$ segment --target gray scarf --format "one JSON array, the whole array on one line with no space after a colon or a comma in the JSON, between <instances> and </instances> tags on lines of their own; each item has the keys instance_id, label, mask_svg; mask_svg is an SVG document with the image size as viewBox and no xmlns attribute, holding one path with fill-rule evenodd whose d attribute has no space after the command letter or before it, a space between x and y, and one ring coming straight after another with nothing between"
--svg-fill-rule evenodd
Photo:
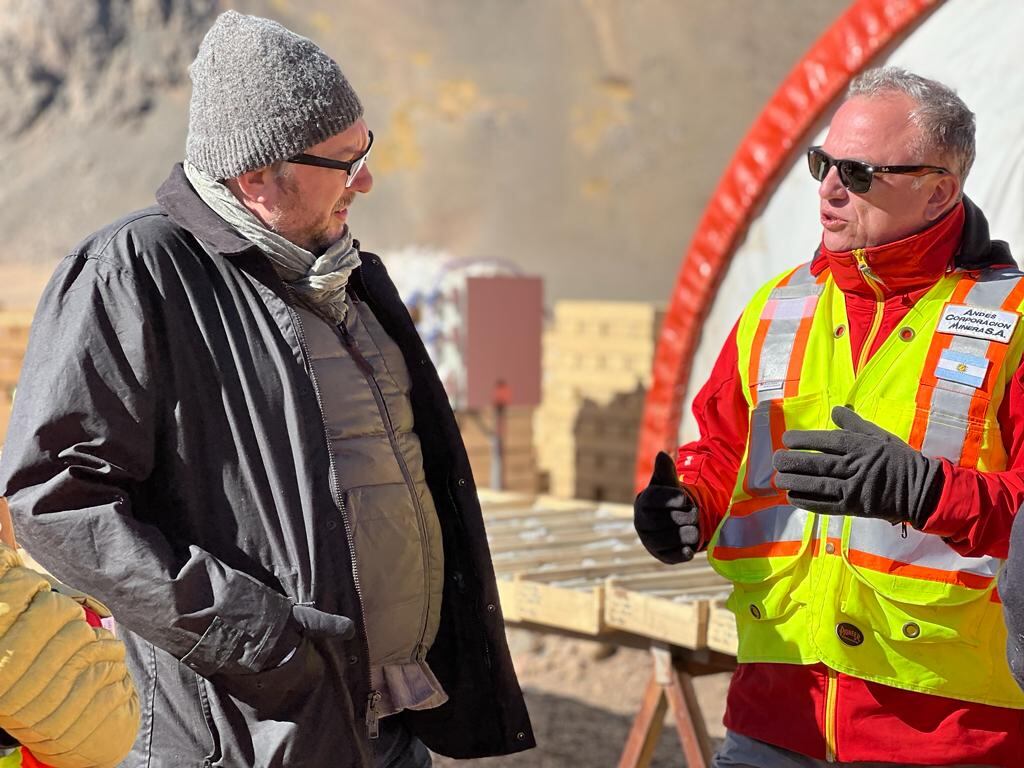
<instances>
[{"instance_id":1,"label":"gray scarf","mask_svg":"<svg viewBox=\"0 0 1024 768\"><path fill-rule=\"evenodd\" d=\"M359 254L347 225L341 239L332 245L319 257L265 227L262 222L243 205L226 186L186 160L184 167L186 177L203 201L241 235L261 249L272 261L280 277L296 291L298 299L312 311L337 323L343 323L347 312L346 291L348 280L353 270L360 265Z\"/></svg>"}]
</instances>

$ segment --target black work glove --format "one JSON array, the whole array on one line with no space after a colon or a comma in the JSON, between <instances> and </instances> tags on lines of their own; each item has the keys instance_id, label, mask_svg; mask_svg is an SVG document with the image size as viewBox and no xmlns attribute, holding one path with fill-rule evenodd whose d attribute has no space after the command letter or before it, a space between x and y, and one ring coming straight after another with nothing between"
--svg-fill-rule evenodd
<instances>
[{"instance_id":1,"label":"black work glove","mask_svg":"<svg viewBox=\"0 0 1024 768\"><path fill-rule=\"evenodd\" d=\"M834 407L831 418L840 430L790 430L783 433L782 441L788 450L777 450L772 458L776 472L775 485L785 491L793 504L811 512L883 519L893 523L907 522L920 529L937 505L943 486L943 474L940 461L928 458L894 435L863 419L848 407Z\"/></svg>"},{"instance_id":2,"label":"black work glove","mask_svg":"<svg viewBox=\"0 0 1024 768\"><path fill-rule=\"evenodd\" d=\"M686 491L680 487L674 462L666 452L659 452L655 460L654 470L649 485L636 498L634 504L634 525L641 541L646 549L660 561L670 564L686 562L692 559L700 540L697 505Z\"/></svg>"}]
</instances>

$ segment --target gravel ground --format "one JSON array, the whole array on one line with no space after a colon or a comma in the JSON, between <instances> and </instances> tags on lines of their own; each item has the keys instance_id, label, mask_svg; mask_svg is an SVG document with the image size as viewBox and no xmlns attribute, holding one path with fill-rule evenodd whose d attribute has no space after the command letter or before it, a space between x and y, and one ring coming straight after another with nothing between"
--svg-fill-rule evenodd
<instances>
[{"instance_id":1,"label":"gravel ground","mask_svg":"<svg viewBox=\"0 0 1024 768\"><path fill-rule=\"evenodd\" d=\"M511 756L470 761L458 761L440 757L435 758L436 768L460 768L465 765L486 768L599 768L616 765L651 671L650 654L638 650L622 648L616 650L595 642L569 639L511 628L509 639L520 682L524 689L538 743L537 749ZM725 735L721 724L729 675L721 674L697 679L695 684L710 734L716 741ZM651 767L656 768L677 768L685 765L675 730L667 720Z\"/></svg>"}]
</instances>

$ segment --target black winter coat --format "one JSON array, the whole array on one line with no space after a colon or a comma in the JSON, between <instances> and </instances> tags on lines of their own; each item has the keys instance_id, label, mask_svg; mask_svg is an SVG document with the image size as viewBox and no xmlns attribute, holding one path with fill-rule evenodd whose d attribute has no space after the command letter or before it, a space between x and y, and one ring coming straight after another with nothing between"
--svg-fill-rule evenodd
<instances>
[{"instance_id":1,"label":"black winter coat","mask_svg":"<svg viewBox=\"0 0 1024 768\"><path fill-rule=\"evenodd\" d=\"M143 706L141 733L126 766L366 766L369 748L364 722L369 685L361 605L340 498L346 479L332 476L324 424L290 295L260 251L230 228L196 196L178 165L157 193L158 206L134 214L88 238L59 265L38 306L0 467L0 486L8 497L20 541L57 578L106 602L117 619ZM443 387L402 302L378 257L365 253L349 284L401 348L412 377L412 403L429 485L443 530L445 577L440 630L427 660L451 699L439 709L400 715L431 750L461 758L521 751L535 744L510 657L485 532L467 455ZM354 619L356 638L312 637L291 616L296 602ZM277 666L298 641L298 653Z\"/></svg>"}]
</instances>

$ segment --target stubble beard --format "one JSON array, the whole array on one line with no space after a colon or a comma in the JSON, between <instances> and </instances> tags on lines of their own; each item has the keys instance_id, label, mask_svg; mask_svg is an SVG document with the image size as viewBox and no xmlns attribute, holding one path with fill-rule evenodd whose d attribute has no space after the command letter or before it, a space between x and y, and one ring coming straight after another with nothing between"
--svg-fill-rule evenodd
<instances>
[{"instance_id":1,"label":"stubble beard","mask_svg":"<svg viewBox=\"0 0 1024 768\"><path fill-rule=\"evenodd\" d=\"M333 215L335 211L350 207L355 197L355 192L346 192L332 208L325 221L311 224L306 224L301 222L302 205L293 194L294 188L286 187L287 203L284 210L280 210L269 216L267 222L268 228L293 243L317 256L322 254L341 239L348 225L343 226L336 235L331 236L331 230L334 225Z\"/></svg>"}]
</instances>

